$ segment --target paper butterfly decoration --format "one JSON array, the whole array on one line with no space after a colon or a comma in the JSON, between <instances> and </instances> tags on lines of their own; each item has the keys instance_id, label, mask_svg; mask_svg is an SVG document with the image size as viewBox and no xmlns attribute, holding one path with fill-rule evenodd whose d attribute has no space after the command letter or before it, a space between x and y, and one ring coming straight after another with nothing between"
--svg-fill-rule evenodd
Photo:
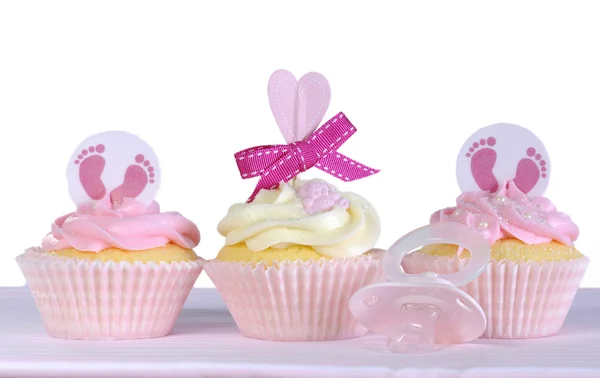
<instances>
[{"instance_id":1,"label":"paper butterfly decoration","mask_svg":"<svg viewBox=\"0 0 600 378\"><path fill-rule=\"evenodd\" d=\"M109 131L94 135L86 139L77 147L70 160L67 167L67 177L70 196L76 205L92 201L103 201L109 199L114 203L120 202L124 197L133 198L147 205L153 201L160 186L160 168L158 159L150 146L137 136L121 131Z\"/></svg>"},{"instance_id":2,"label":"paper butterfly decoration","mask_svg":"<svg viewBox=\"0 0 600 378\"><path fill-rule=\"evenodd\" d=\"M273 114L287 145L269 145L250 148L234 154L242 178L247 179L259 176L261 177L254 191L248 200L250 203L261 189L274 189L283 181L287 181L310 168L315 167L341 180L352 181L372 175L379 171L348 158L337 151L339 147L355 133L356 129L343 113L339 113L318 128L325 115L330 102L330 85L324 76L315 72L307 73L298 80L289 71L279 70L271 75L268 84L268 96L271 109Z\"/></svg>"},{"instance_id":3,"label":"paper butterfly decoration","mask_svg":"<svg viewBox=\"0 0 600 378\"><path fill-rule=\"evenodd\" d=\"M498 186L512 180L521 191L531 197L542 196L547 188L549 182L551 167L549 156L541 140L527 129L513 124L499 123L482 128L469 137L461 149L458 157L456 170L458 183L462 192L476 191L480 190L494 192L498 189Z\"/></svg>"}]
</instances>

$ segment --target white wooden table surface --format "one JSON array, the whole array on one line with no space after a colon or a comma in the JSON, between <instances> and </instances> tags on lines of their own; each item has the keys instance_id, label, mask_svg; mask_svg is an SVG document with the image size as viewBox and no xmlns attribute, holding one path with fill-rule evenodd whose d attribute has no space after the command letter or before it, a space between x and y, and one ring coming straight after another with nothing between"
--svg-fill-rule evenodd
<instances>
[{"instance_id":1,"label":"white wooden table surface","mask_svg":"<svg viewBox=\"0 0 600 378\"><path fill-rule=\"evenodd\" d=\"M165 338L129 341L76 341L53 339L46 335L31 296L26 288L0 288L0 377L267 377L330 377L351 378L408 377L439 378L472 377L526 378L545 377L600 378L600 289L581 289L578 294L563 330L559 335L547 338L528 340L477 340L469 344L446 347L425 355L396 355L385 351L384 338L371 334L363 338L332 342L304 343L283 343L252 340L244 337L240 334L215 289L194 289L187 302L172 335Z\"/></svg>"}]
</instances>

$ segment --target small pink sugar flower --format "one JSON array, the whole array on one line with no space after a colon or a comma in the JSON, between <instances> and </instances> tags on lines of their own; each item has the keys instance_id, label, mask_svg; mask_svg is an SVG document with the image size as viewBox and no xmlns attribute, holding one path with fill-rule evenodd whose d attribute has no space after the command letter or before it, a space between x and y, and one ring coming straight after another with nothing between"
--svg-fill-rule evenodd
<instances>
[{"instance_id":1,"label":"small pink sugar flower","mask_svg":"<svg viewBox=\"0 0 600 378\"><path fill-rule=\"evenodd\" d=\"M336 206L346 209L349 207L349 201L345 198L341 197L338 192L331 190L328 184L322 181L312 181L302 186L298 189L298 193L302 200L305 211L309 214L314 214L329 211L333 209Z\"/></svg>"}]
</instances>

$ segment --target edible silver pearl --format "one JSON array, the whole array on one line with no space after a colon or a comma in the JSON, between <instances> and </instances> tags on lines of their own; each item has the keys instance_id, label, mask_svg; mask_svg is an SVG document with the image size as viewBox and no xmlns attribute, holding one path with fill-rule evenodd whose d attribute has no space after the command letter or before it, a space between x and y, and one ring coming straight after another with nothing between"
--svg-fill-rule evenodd
<instances>
[{"instance_id":1,"label":"edible silver pearl","mask_svg":"<svg viewBox=\"0 0 600 378\"><path fill-rule=\"evenodd\" d=\"M459 209L457 209L453 212L452 216L457 216L461 214L463 212Z\"/></svg>"},{"instance_id":2,"label":"edible silver pearl","mask_svg":"<svg viewBox=\"0 0 600 378\"><path fill-rule=\"evenodd\" d=\"M526 218L530 219L532 218L532 214L528 213L524 213L523 216Z\"/></svg>"},{"instance_id":3,"label":"edible silver pearl","mask_svg":"<svg viewBox=\"0 0 600 378\"><path fill-rule=\"evenodd\" d=\"M489 225L488 222L484 221L480 221L482 222L479 222L478 227L480 229L487 229Z\"/></svg>"},{"instance_id":4,"label":"edible silver pearl","mask_svg":"<svg viewBox=\"0 0 600 378\"><path fill-rule=\"evenodd\" d=\"M504 196L496 196L495 200L498 202L503 203L505 203L507 200L508 199Z\"/></svg>"}]
</instances>

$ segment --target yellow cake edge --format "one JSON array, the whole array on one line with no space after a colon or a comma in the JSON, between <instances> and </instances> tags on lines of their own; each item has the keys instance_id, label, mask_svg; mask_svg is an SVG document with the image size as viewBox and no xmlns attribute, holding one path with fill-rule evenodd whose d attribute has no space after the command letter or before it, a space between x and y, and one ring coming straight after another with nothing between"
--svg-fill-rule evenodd
<instances>
[{"instance_id":1,"label":"yellow cake edge","mask_svg":"<svg viewBox=\"0 0 600 378\"><path fill-rule=\"evenodd\" d=\"M573 246L568 246L564 244L554 241L546 243L531 245L525 243L515 238L507 238L496 241L491 247L491 260L496 261L536 261L540 262L551 261L569 261L585 257L582 253ZM470 258L470 252L465 249L458 255L458 246L450 244L436 244L426 246L420 249L419 252L430 256L453 258L457 256L461 259Z\"/></svg>"},{"instance_id":2,"label":"yellow cake edge","mask_svg":"<svg viewBox=\"0 0 600 378\"><path fill-rule=\"evenodd\" d=\"M47 255L52 256L66 258L72 258L82 260L110 262L108 261L118 262L137 262L146 263L150 262L159 263L163 262L167 263L178 262L191 262L200 259L192 249L184 248L172 243L168 243L167 245L149 249L133 251L131 250L124 250L117 248L108 248L98 252L90 252L82 251L72 248L45 252Z\"/></svg>"}]
</instances>

